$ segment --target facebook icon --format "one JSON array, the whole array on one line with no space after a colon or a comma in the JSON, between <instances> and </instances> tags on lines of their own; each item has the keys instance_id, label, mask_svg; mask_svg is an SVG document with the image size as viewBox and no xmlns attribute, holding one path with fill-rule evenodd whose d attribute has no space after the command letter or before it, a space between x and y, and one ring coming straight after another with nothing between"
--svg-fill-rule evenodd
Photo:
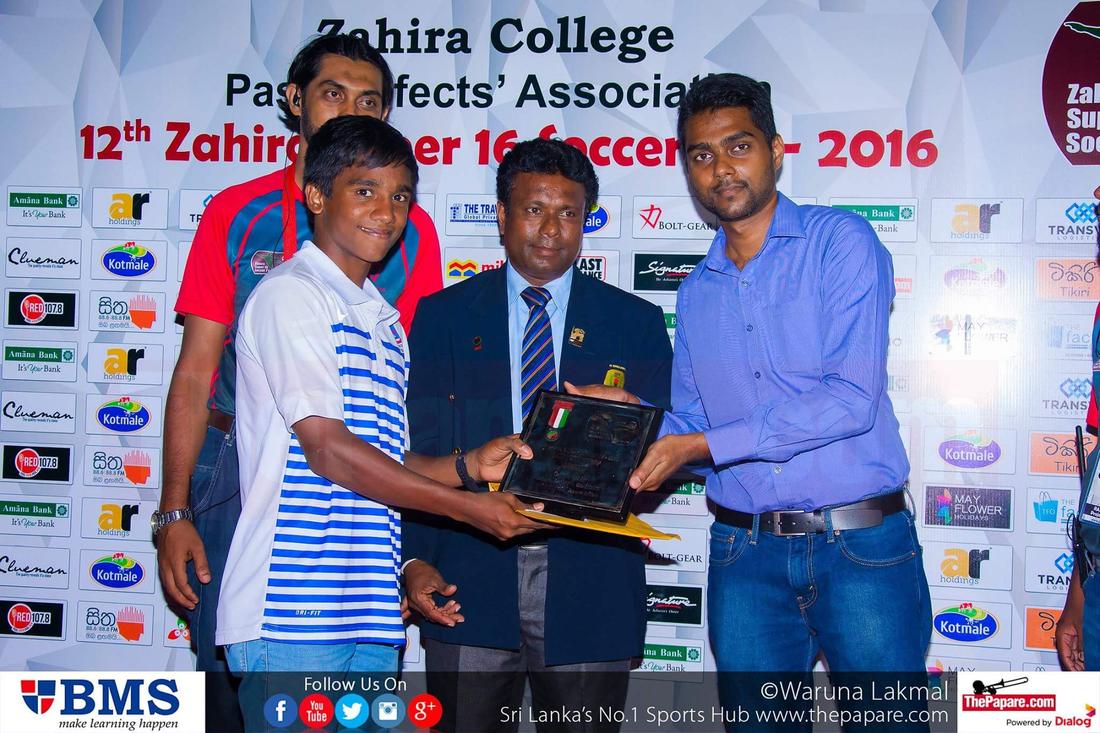
<instances>
[{"instance_id":1,"label":"facebook icon","mask_svg":"<svg viewBox=\"0 0 1100 733\"><path fill-rule=\"evenodd\" d=\"M297 702L287 694L276 694L267 700L264 706L264 714L268 724L276 728L288 728L297 718Z\"/></svg>"}]
</instances>

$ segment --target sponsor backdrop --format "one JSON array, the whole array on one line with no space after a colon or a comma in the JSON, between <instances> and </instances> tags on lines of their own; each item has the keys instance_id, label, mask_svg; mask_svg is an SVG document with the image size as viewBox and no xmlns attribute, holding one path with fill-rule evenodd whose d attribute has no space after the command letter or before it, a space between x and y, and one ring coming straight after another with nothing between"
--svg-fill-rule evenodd
<instances>
[{"instance_id":1,"label":"sponsor backdrop","mask_svg":"<svg viewBox=\"0 0 1100 733\"><path fill-rule=\"evenodd\" d=\"M911 491L934 600L935 628L928 667L969 670L1049 669L1056 664L1050 641L1073 563L1064 531L1077 499L1072 429L1083 419L1090 391L1089 332L1100 284L1093 252L1098 225L1090 191L1100 182L1100 3L905 2L755 3L403 2L198 2L9 4L0 32L6 94L0 112L10 143L0 153L5 198L0 528L0 667L12 669L183 669L191 665L187 626L163 603L147 521L158 497L164 398L181 337L171 311L192 236L214 191L285 165L297 142L278 122L274 103L292 53L312 33L362 32L386 53L397 77L392 121L411 139L422 168L420 198L439 228L446 285L504 264L495 226L494 168L514 141L539 135L563 137L588 153L600 174L603 196L588 216L581 270L662 305L671 337L677 288L705 253L716 224L687 195L674 135L675 108L693 77L732 69L769 81L787 155L779 187L799 202L840 207L868 218L894 256L897 294L890 326L889 387L912 463ZM701 485L688 485L646 507L645 519L683 538L650 546L648 670L711 670L705 606L709 514ZM245 265L264 273L273 263L262 256ZM415 641L405 662L421 665Z\"/></svg>"}]
</instances>

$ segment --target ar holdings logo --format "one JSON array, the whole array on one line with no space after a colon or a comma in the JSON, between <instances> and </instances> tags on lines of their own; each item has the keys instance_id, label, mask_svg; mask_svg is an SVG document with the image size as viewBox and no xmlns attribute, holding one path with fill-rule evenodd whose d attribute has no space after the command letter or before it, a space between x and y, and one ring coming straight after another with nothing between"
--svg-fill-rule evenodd
<instances>
[{"instance_id":1,"label":"ar holdings logo","mask_svg":"<svg viewBox=\"0 0 1100 733\"><path fill-rule=\"evenodd\" d=\"M119 433L130 433L139 432L147 426L151 418L149 410L138 401L125 396L103 404L97 412L96 418L101 426L112 432Z\"/></svg>"},{"instance_id":2,"label":"ar holdings logo","mask_svg":"<svg viewBox=\"0 0 1100 733\"><path fill-rule=\"evenodd\" d=\"M1100 67L1094 62L1100 53L1100 6L1091 2L1079 2L1066 17L1055 34L1047 54L1042 83L1043 106L1049 128L1056 144L1068 161L1074 165L1100 165Z\"/></svg>"},{"instance_id":3,"label":"ar holdings logo","mask_svg":"<svg viewBox=\"0 0 1100 733\"><path fill-rule=\"evenodd\" d=\"M151 272L157 265L156 256L149 250L132 241L109 248L101 257L102 266L107 272L122 278L138 278Z\"/></svg>"}]
</instances>

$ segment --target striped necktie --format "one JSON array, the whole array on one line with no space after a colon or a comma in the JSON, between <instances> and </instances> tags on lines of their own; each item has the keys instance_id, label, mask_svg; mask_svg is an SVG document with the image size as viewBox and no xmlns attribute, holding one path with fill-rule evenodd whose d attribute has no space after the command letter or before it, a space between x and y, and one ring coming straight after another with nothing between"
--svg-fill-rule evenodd
<instances>
[{"instance_id":1,"label":"striped necktie","mask_svg":"<svg viewBox=\"0 0 1100 733\"><path fill-rule=\"evenodd\" d=\"M546 307L551 299L550 293L544 288L528 287L521 294L524 300L529 305L530 312L522 341L521 364L521 397L522 417L525 422L534 404L536 393L541 389L553 389L556 384L552 328Z\"/></svg>"}]
</instances>

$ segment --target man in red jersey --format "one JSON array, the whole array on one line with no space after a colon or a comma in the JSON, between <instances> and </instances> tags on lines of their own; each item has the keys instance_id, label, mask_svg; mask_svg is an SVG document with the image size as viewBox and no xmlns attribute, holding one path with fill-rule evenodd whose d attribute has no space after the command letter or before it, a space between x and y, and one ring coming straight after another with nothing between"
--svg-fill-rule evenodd
<instances>
[{"instance_id":1,"label":"man in red jersey","mask_svg":"<svg viewBox=\"0 0 1100 733\"><path fill-rule=\"evenodd\" d=\"M162 497L153 521L162 586L171 602L191 611L192 638L196 645L199 670L207 672L207 715L222 731L240 727L234 682L214 641L217 602L228 549L240 511L238 468L233 427L236 365L235 336L237 315L262 275L292 255L312 235L302 192L306 150L312 135L329 119L347 114L387 118L393 97L393 77L382 55L367 42L342 33L315 38L301 49L289 67L285 99L279 100L282 122L301 135L294 165L229 188L214 197L205 210L191 248L175 310L184 317L183 343L167 395L164 436ZM413 204L402 240L372 272L372 281L384 297L399 310L402 324L408 329L420 297L442 288L438 238L427 212Z\"/></svg>"}]
</instances>

